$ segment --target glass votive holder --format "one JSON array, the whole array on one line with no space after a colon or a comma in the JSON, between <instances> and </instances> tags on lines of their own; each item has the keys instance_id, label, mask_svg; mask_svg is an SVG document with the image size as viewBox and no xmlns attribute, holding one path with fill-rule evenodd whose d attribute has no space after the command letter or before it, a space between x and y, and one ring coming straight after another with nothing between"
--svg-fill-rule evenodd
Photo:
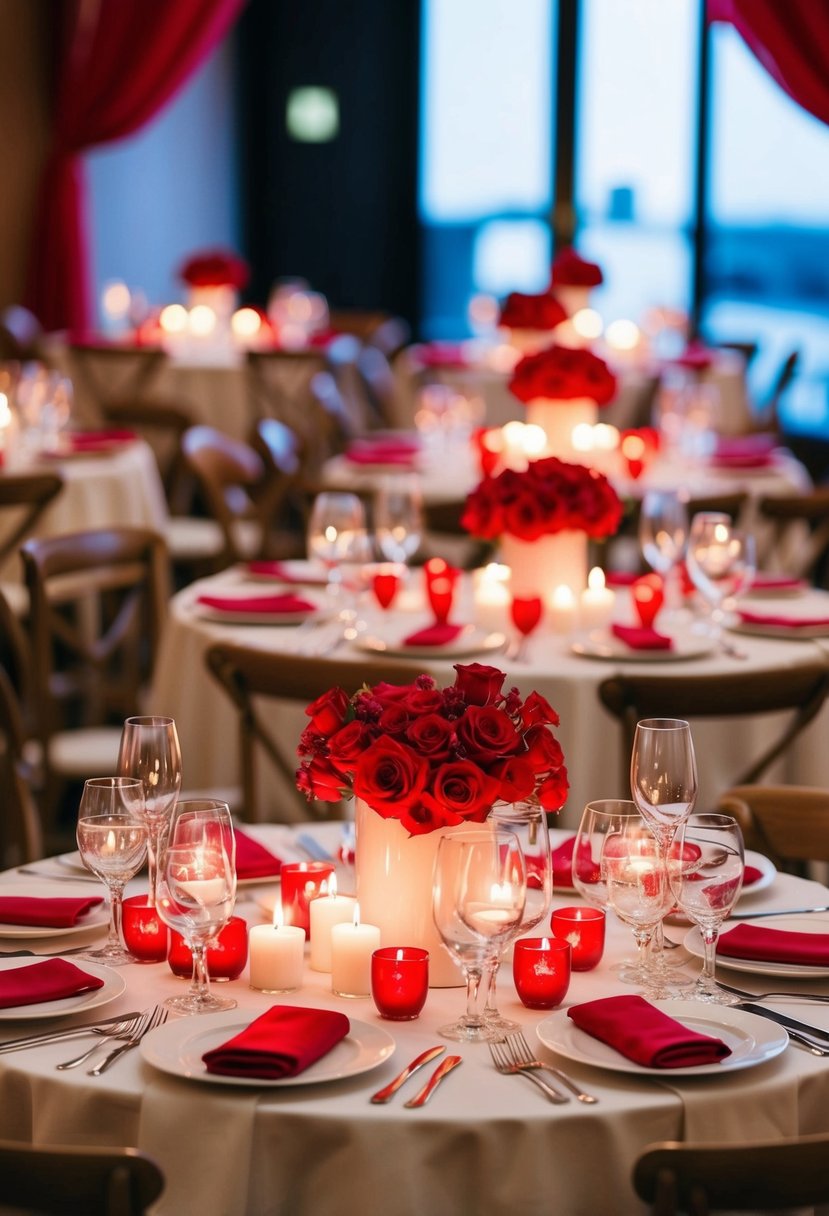
<instances>
[{"instance_id":1,"label":"glass votive holder","mask_svg":"<svg viewBox=\"0 0 829 1216\"><path fill-rule=\"evenodd\" d=\"M284 924L299 927L305 930L306 938L310 938L310 916L309 907L312 900L328 892L329 879L336 869L333 863L314 861L283 864L280 871L281 889L281 898Z\"/></svg>"},{"instance_id":2,"label":"glass votive holder","mask_svg":"<svg viewBox=\"0 0 829 1216\"><path fill-rule=\"evenodd\" d=\"M573 906L553 910L551 918L551 929L554 937L569 942L571 949L571 966L573 971L587 971L597 966L604 954L606 915L603 909Z\"/></svg>"},{"instance_id":3,"label":"glass votive holder","mask_svg":"<svg viewBox=\"0 0 829 1216\"><path fill-rule=\"evenodd\" d=\"M374 1003L381 1017L391 1020L411 1020L418 1017L424 1006L428 994L429 978L429 951L415 947L386 947L373 951L371 961L371 992Z\"/></svg>"},{"instance_id":4,"label":"glass votive holder","mask_svg":"<svg viewBox=\"0 0 829 1216\"><path fill-rule=\"evenodd\" d=\"M125 946L136 961L144 963L164 962L167 957L169 938L169 929L160 919L154 905L150 905L148 895L139 895L124 899L122 907L122 928Z\"/></svg>"},{"instance_id":5,"label":"glass votive holder","mask_svg":"<svg viewBox=\"0 0 829 1216\"><path fill-rule=\"evenodd\" d=\"M248 955L248 924L242 917L233 916L220 932L217 938L211 940L207 946L206 955L207 968L210 980L221 982L238 978L247 963ZM192 978L193 966L192 953L184 938L174 930L170 930L170 943L168 957L169 966L176 976L188 979Z\"/></svg>"},{"instance_id":6,"label":"glass votive holder","mask_svg":"<svg viewBox=\"0 0 829 1216\"><path fill-rule=\"evenodd\" d=\"M529 1009L552 1009L560 1005L568 991L571 973L570 948L569 942L556 938L522 938L515 942L513 958L513 977L517 993L522 1003Z\"/></svg>"}]
</instances>

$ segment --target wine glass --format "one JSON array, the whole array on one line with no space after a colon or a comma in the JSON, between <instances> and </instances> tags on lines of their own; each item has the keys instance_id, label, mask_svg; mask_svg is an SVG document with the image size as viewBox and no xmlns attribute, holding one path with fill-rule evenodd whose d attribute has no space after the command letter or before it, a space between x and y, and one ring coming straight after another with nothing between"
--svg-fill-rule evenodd
<instances>
[{"instance_id":1,"label":"wine glass","mask_svg":"<svg viewBox=\"0 0 829 1216\"><path fill-rule=\"evenodd\" d=\"M184 937L193 956L193 975L191 987L186 995L167 999L166 1004L181 1013L201 1013L234 1008L237 1002L231 998L219 998L210 992L206 953L207 944L229 921L233 913L236 891L235 840L229 807L221 800L181 800L173 810L168 831L163 838L159 861L156 909L161 920Z\"/></svg>"},{"instance_id":2,"label":"wine glass","mask_svg":"<svg viewBox=\"0 0 829 1216\"><path fill-rule=\"evenodd\" d=\"M533 632L540 622L543 614L543 601L541 597L535 596L530 597L512 596L510 606L510 614L512 622L521 636L512 657L515 661L522 662L526 660L529 635Z\"/></svg>"},{"instance_id":3,"label":"wine glass","mask_svg":"<svg viewBox=\"0 0 829 1216\"><path fill-rule=\"evenodd\" d=\"M551 851L546 811L539 805L530 801L507 803L493 807L487 821L499 828L507 829L517 836L523 853L526 876L526 896L524 912L519 924L508 940L507 945L517 937L538 925L549 911L552 902L553 886ZM496 979L500 961L499 955L487 970L489 980L484 1015L487 1024L507 1033L517 1028L517 1024L503 1017L497 1009Z\"/></svg>"},{"instance_id":4,"label":"wine glass","mask_svg":"<svg viewBox=\"0 0 829 1216\"><path fill-rule=\"evenodd\" d=\"M142 815L147 827L148 845L149 905L156 905L157 861L160 840L180 791L182 775L181 753L175 723L172 718L159 716L137 716L125 719L122 730L117 768L121 775L139 779L143 785Z\"/></svg>"},{"instance_id":5,"label":"wine glass","mask_svg":"<svg viewBox=\"0 0 829 1216\"><path fill-rule=\"evenodd\" d=\"M688 517L684 499L677 491L659 489L646 491L641 504L638 534L643 556L653 570L662 577L668 603L668 612L675 611L679 604L679 590L674 573L683 553L688 534Z\"/></svg>"},{"instance_id":6,"label":"wine glass","mask_svg":"<svg viewBox=\"0 0 829 1216\"><path fill-rule=\"evenodd\" d=\"M423 531L422 494L420 478L415 474L401 474L394 477L383 477L376 494L374 504L374 525L377 544L384 558L390 562L405 564L413 557L420 545Z\"/></svg>"},{"instance_id":7,"label":"wine glass","mask_svg":"<svg viewBox=\"0 0 829 1216\"><path fill-rule=\"evenodd\" d=\"M684 913L700 928L704 946L704 964L695 986L686 995L690 998L709 1003L734 1004L740 999L718 988L715 977L716 947L722 923L729 915L741 890L744 864L744 848L741 828L732 816L716 813L702 813L691 816L684 825L678 838L679 847L671 856L669 863L670 884L677 902Z\"/></svg>"},{"instance_id":8,"label":"wine glass","mask_svg":"<svg viewBox=\"0 0 829 1216\"><path fill-rule=\"evenodd\" d=\"M721 638L727 602L735 597L752 579L756 566L754 539L750 534L735 528L729 516L721 513L704 512L695 515L690 528L686 557L687 568L690 578L710 607L711 631L716 641Z\"/></svg>"},{"instance_id":9,"label":"wine glass","mask_svg":"<svg viewBox=\"0 0 829 1216\"><path fill-rule=\"evenodd\" d=\"M354 579L347 581L346 572L349 567L360 566L370 559L370 546L363 503L357 495L349 492L326 491L316 495L308 524L307 541L309 555L318 559L325 567L327 578L327 590L332 616L343 626L343 636L349 636L352 628L356 637L356 613L352 606L342 601L341 590L354 591Z\"/></svg>"},{"instance_id":10,"label":"wine glass","mask_svg":"<svg viewBox=\"0 0 829 1216\"><path fill-rule=\"evenodd\" d=\"M478 1006L482 974L489 964L499 956L510 935L517 931L523 917L526 895L526 875L520 842L513 832L500 830L485 830L448 832L439 842L433 877L433 913L436 926L444 944L463 969L467 987L466 1012L454 1023L441 1027L438 1032L445 1038L465 1042L495 1041L503 1036L503 1029L488 1026Z\"/></svg>"},{"instance_id":11,"label":"wine glass","mask_svg":"<svg viewBox=\"0 0 829 1216\"><path fill-rule=\"evenodd\" d=\"M125 883L137 873L145 858L147 847L147 829L139 814L143 796L143 786L140 780L120 777L91 778L85 782L79 808L76 837L81 857L85 865L106 884L109 893L110 915L108 938L104 948L86 950L80 957L111 966L120 966L134 961L133 956L124 948L122 934L122 906Z\"/></svg>"}]
</instances>

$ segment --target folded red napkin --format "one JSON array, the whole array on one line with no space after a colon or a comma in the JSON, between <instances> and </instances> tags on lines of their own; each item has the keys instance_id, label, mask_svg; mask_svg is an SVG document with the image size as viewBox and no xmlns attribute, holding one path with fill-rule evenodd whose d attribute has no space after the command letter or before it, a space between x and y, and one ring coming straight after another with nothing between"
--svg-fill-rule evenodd
<instances>
[{"instance_id":1,"label":"folded red napkin","mask_svg":"<svg viewBox=\"0 0 829 1216\"><path fill-rule=\"evenodd\" d=\"M414 632L403 639L403 646L442 646L451 643L463 632L465 626L447 623L438 622Z\"/></svg>"},{"instance_id":2,"label":"folded red napkin","mask_svg":"<svg viewBox=\"0 0 829 1216\"><path fill-rule=\"evenodd\" d=\"M783 591L805 589L808 585L804 580L784 575L756 572L747 590L748 592L759 591Z\"/></svg>"},{"instance_id":3,"label":"folded red napkin","mask_svg":"<svg viewBox=\"0 0 829 1216\"><path fill-rule=\"evenodd\" d=\"M65 959L53 958L45 961L0 972L0 1008L8 1008L62 999L103 987L104 980L86 973L74 964Z\"/></svg>"},{"instance_id":4,"label":"folded red napkin","mask_svg":"<svg viewBox=\"0 0 829 1216\"><path fill-rule=\"evenodd\" d=\"M743 888L758 882L763 875L763 871L753 866L747 865L744 867L743 880Z\"/></svg>"},{"instance_id":5,"label":"folded red napkin","mask_svg":"<svg viewBox=\"0 0 829 1216\"><path fill-rule=\"evenodd\" d=\"M273 1080L298 1075L333 1048L350 1030L349 1020L343 1013L328 1010L276 1005L254 1021L235 1037L204 1054L202 1058L209 1073L228 1076L251 1077Z\"/></svg>"},{"instance_id":6,"label":"folded red napkin","mask_svg":"<svg viewBox=\"0 0 829 1216\"><path fill-rule=\"evenodd\" d=\"M638 626L626 626L618 624L611 624L611 630L612 634L630 648L637 650L672 650L673 642L671 638L658 632L654 629Z\"/></svg>"},{"instance_id":7,"label":"folded red napkin","mask_svg":"<svg viewBox=\"0 0 829 1216\"><path fill-rule=\"evenodd\" d=\"M299 574L284 562L262 560L249 562L246 568L250 574L262 577L271 577L287 584L299 584L325 586L327 582L326 572L314 570L311 566L303 567Z\"/></svg>"},{"instance_id":8,"label":"folded red napkin","mask_svg":"<svg viewBox=\"0 0 829 1216\"><path fill-rule=\"evenodd\" d=\"M688 343L684 351L672 361L676 365L690 370L703 371L711 367L715 359L715 352L701 343L693 341Z\"/></svg>"},{"instance_id":9,"label":"folded red napkin","mask_svg":"<svg viewBox=\"0 0 829 1216\"><path fill-rule=\"evenodd\" d=\"M358 440L348 446L345 453L346 459L352 463L364 465L376 464L410 466L414 463L419 447L410 441Z\"/></svg>"},{"instance_id":10,"label":"folded red napkin","mask_svg":"<svg viewBox=\"0 0 829 1216\"><path fill-rule=\"evenodd\" d=\"M74 897L48 898L17 896L1 896L0 901L0 924L21 925L50 928L71 928L92 908L104 902L102 897Z\"/></svg>"},{"instance_id":11,"label":"folded red napkin","mask_svg":"<svg viewBox=\"0 0 829 1216\"><path fill-rule=\"evenodd\" d=\"M464 369L469 367L469 360L460 344L445 342L447 343L430 343L417 346L414 356L420 365L427 368Z\"/></svg>"},{"instance_id":12,"label":"folded red napkin","mask_svg":"<svg viewBox=\"0 0 829 1216\"><path fill-rule=\"evenodd\" d=\"M197 602L220 611L241 612L252 614L306 614L315 611L315 604L289 593L279 595L261 596L200 595Z\"/></svg>"},{"instance_id":13,"label":"folded red napkin","mask_svg":"<svg viewBox=\"0 0 829 1216\"><path fill-rule=\"evenodd\" d=\"M607 1044L629 1059L645 1067L670 1069L718 1063L732 1052L720 1039L694 1032L637 995L623 995L595 1000L569 1008L568 1015L580 1029Z\"/></svg>"},{"instance_id":14,"label":"folded red napkin","mask_svg":"<svg viewBox=\"0 0 829 1216\"><path fill-rule=\"evenodd\" d=\"M829 967L829 934L815 934L767 928L745 924L740 924L719 937L717 953L723 956L765 962Z\"/></svg>"},{"instance_id":15,"label":"folded red napkin","mask_svg":"<svg viewBox=\"0 0 829 1216\"><path fill-rule=\"evenodd\" d=\"M573 859L576 837L575 835L551 851L554 887L573 888ZM593 883L598 882L600 875L599 867L593 859L588 841L583 841L578 853L577 872L580 882Z\"/></svg>"},{"instance_id":16,"label":"folded red napkin","mask_svg":"<svg viewBox=\"0 0 829 1216\"><path fill-rule=\"evenodd\" d=\"M794 630L812 628L821 628L829 625L829 616L804 617L781 614L765 614L741 610L738 615L740 620L745 624L751 625L768 626Z\"/></svg>"},{"instance_id":17,"label":"folded red napkin","mask_svg":"<svg viewBox=\"0 0 829 1216\"><path fill-rule=\"evenodd\" d=\"M717 440L714 454L715 458L732 459L769 457L774 451L778 442L774 434L757 434L726 436L720 436Z\"/></svg>"},{"instance_id":18,"label":"folded red napkin","mask_svg":"<svg viewBox=\"0 0 829 1216\"><path fill-rule=\"evenodd\" d=\"M138 437L134 431L121 429L79 432L73 432L68 435L71 451L78 452L92 451L133 442Z\"/></svg>"},{"instance_id":19,"label":"folded red napkin","mask_svg":"<svg viewBox=\"0 0 829 1216\"><path fill-rule=\"evenodd\" d=\"M236 872L239 879L265 878L278 875L281 869L282 861L268 850L259 842L237 828L234 833L236 844Z\"/></svg>"}]
</instances>

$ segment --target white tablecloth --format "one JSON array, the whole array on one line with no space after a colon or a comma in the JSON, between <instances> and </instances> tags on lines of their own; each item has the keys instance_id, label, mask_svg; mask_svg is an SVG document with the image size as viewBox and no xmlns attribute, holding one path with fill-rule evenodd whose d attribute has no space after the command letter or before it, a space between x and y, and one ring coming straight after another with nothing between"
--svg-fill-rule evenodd
<instances>
[{"instance_id":1,"label":"white tablecloth","mask_svg":"<svg viewBox=\"0 0 829 1216\"><path fill-rule=\"evenodd\" d=\"M420 1082L413 1081L389 1105L371 1106L368 1097L422 1050L441 1042L436 1029L461 1013L462 989L432 989L421 1017L410 1023L382 1022L369 998L346 1000L332 996L327 976L307 970L301 990L277 999L249 990L246 974L222 989L237 998L242 1019L252 1018L276 1002L341 1008L350 1018L389 1030L397 1043L393 1056L373 1071L336 1082L278 1090L234 1088L185 1080L157 1072L134 1050L98 1079L82 1070L55 1072L55 1064L77 1053L77 1041L0 1056L0 1135L38 1144L133 1144L155 1155L167 1175L167 1189L155 1216L265 1216L458 1216L459 1212L482 1216L595 1216L600 1212L644 1213L628 1182L633 1161L646 1143L665 1138L734 1142L755 1137L829 1131L829 1075L825 1062L793 1047L764 1065L718 1078L637 1077L566 1062L562 1065L600 1100L596 1106L550 1104L527 1080L497 1075L485 1046L448 1044L464 1061L423 1110L406 1110L402 1104ZM566 1005L621 991L612 966L632 945L631 933L611 918L605 959L594 972L574 974ZM165 964L125 967L126 992L100 1013L140 1009L182 989ZM745 907L791 907L825 903L829 892L816 883L779 875L769 890L745 897ZM508 965L498 982L500 1011L521 1024L531 1041L545 1014L524 1009L515 996ZM791 1015L829 1028L829 1006L782 1004ZM254 924L265 916L249 898L269 886L241 890L239 910ZM33 880L12 873L1 878L3 892L24 889ZM4 1039L47 1025L2 1022ZM285 843L287 829L259 830L274 848ZM55 882L55 893L89 892L95 887ZM313 830L333 845L340 826L325 825ZM739 975L735 982L759 992L758 977ZM22 943L6 938L0 948L13 949ZM67 874L52 862L41 867Z\"/></svg>"}]
</instances>

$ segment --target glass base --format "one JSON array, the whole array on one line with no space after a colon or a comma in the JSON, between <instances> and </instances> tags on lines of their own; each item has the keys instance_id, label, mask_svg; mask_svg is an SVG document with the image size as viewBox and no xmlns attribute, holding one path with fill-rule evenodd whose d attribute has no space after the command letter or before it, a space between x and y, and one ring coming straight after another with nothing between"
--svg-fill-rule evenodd
<instances>
[{"instance_id":1,"label":"glass base","mask_svg":"<svg viewBox=\"0 0 829 1216\"><path fill-rule=\"evenodd\" d=\"M726 1006L735 1006L745 999L717 988L704 987L698 984L690 986L683 994L683 999L709 1004L714 1004Z\"/></svg>"},{"instance_id":2,"label":"glass base","mask_svg":"<svg viewBox=\"0 0 829 1216\"><path fill-rule=\"evenodd\" d=\"M487 1027L496 1029L502 1034L508 1034L520 1029L520 1024L504 1017L496 1010L489 1012L484 1010L484 1021Z\"/></svg>"},{"instance_id":3,"label":"glass base","mask_svg":"<svg viewBox=\"0 0 829 1216\"><path fill-rule=\"evenodd\" d=\"M112 967L123 966L143 961L136 958L127 951L119 947L108 948L104 947L98 949L85 951L74 956L76 961L88 961Z\"/></svg>"},{"instance_id":4,"label":"glass base","mask_svg":"<svg viewBox=\"0 0 829 1216\"><path fill-rule=\"evenodd\" d=\"M477 1024L468 1024L462 1019L457 1022L440 1027L437 1032L441 1037L460 1042L499 1042L503 1037L504 1031L487 1023Z\"/></svg>"},{"instance_id":5,"label":"glass base","mask_svg":"<svg viewBox=\"0 0 829 1216\"><path fill-rule=\"evenodd\" d=\"M237 1008L237 1001L232 998L217 997L211 993L203 997L188 995L168 998L164 1003L166 1007L178 1013L190 1014L210 1013Z\"/></svg>"}]
</instances>

